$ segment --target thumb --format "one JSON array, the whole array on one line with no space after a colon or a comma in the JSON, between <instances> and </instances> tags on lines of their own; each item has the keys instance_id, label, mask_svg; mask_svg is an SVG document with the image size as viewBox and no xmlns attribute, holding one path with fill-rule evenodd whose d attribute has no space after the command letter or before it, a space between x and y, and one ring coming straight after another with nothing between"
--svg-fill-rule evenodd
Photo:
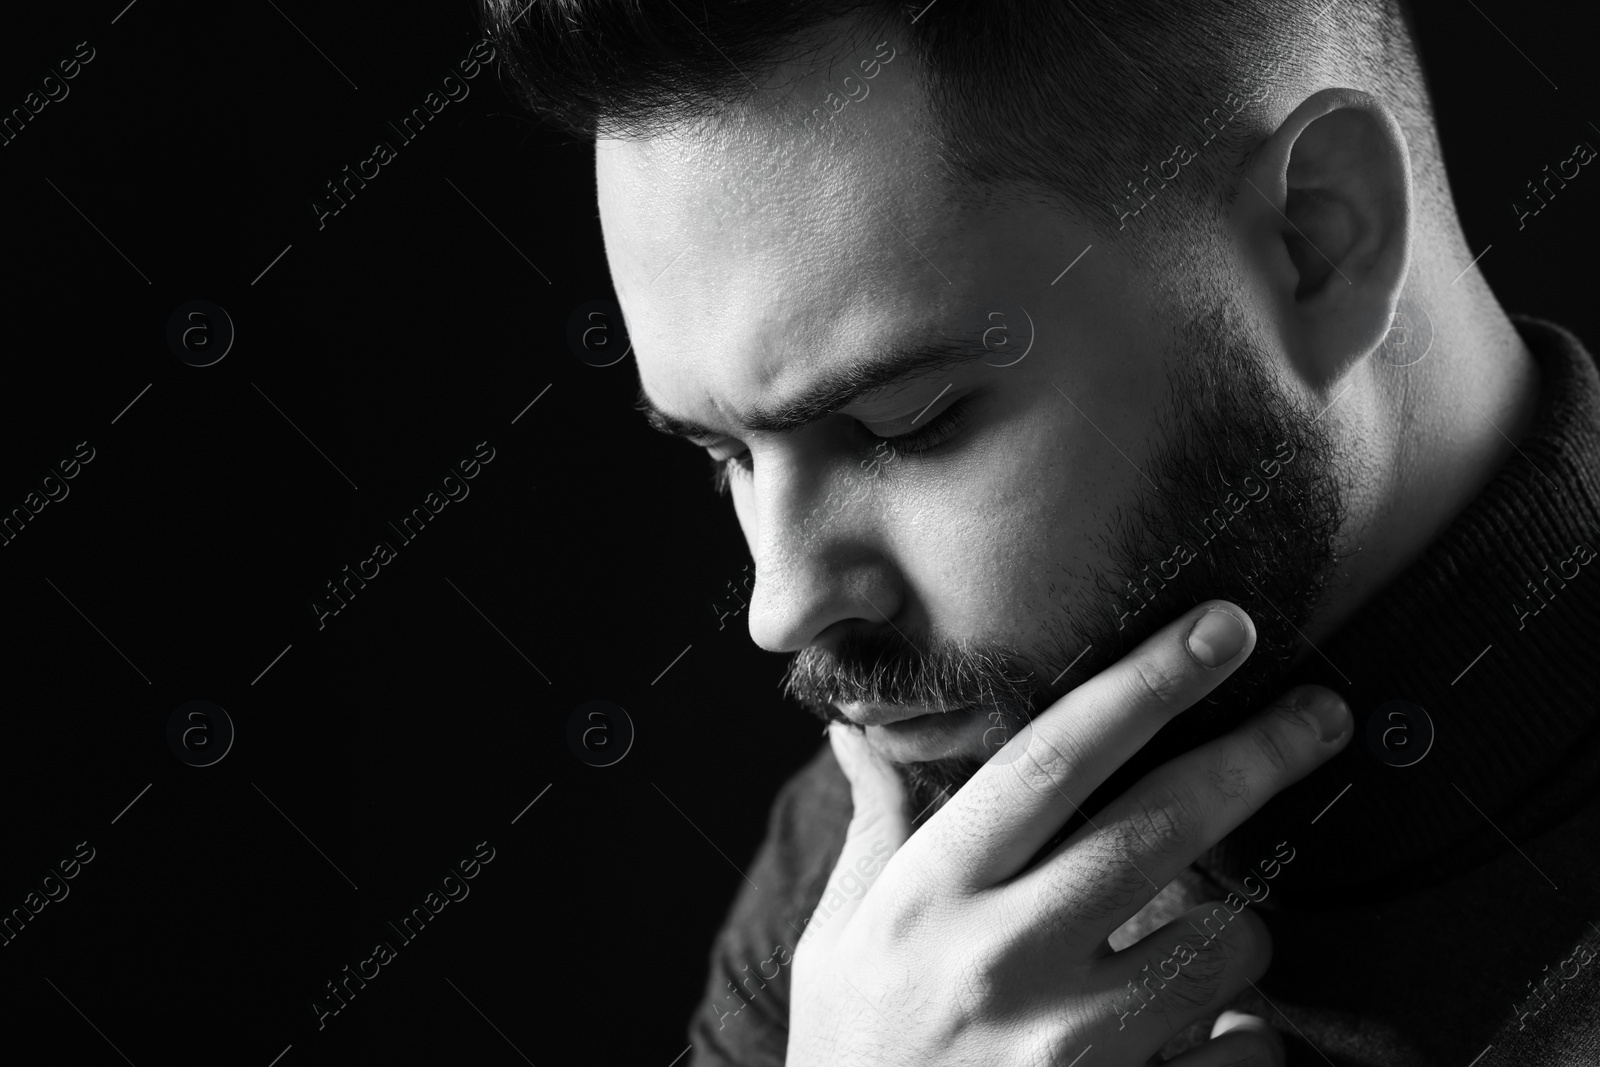
<instances>
[{"instance_id":1,"label":"thumb","mask_svg":"<svg viewBox=\"0 0 1600 1067\"><path fill-rule=\"evenodd\" d=\"M879 880L889 859L908 839L911 831L904 789L894 769L870 748L861 732L838 722L828 726L829 741L837 761L851 786L852 812L842 849L817 908L808 923L800 943L815 939L831 943L836 940L873 884Z\"/></svg>"},{"instance_id":2,"label":"thumb","mask_svg":"<svg viewBox=\"0 0 1600 1067\"><path fill-rule=\"evenodd\" d=\"M886 839L891 850L897 850L910 836L910 822L906 810L906 796L900 777L889 763L872 749L860 730L835 722L828 726L829 741L836 759L850 784L852 799L852 817L847 833L847 840L873 835Z\"/></svg>"}]
</instances>

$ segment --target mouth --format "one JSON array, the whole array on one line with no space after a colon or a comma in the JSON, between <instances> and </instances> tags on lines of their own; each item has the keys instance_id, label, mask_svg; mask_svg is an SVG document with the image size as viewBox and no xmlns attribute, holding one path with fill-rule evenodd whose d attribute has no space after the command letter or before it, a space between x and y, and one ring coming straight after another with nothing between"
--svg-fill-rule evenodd
<instances>
[{"instance_id":1,"label":"mouth","mask_svg":"<svg viewBox=\"0 0 1600 1067\"><path fill-rule=\"evenodd\" d=\"M986 755L984 738L991 725L981 706L971 705L942 711L914 705L846 704L835 705L848 720L864 727L868 743L886 759L896 763L911 763L963 756Z\"/></svg>"},{"instance_id":2,"label":"mouth","mask_svg":"<svg viewBox=\"0 0 1600 1067\"><path fill-rule=\"evenodd\" d=\"M857 725L867 727L883 727L935 714L950 714L971 708L942 709L919 705L847 702L834 704L840 713Z\"/></svg>"}]
</instances>

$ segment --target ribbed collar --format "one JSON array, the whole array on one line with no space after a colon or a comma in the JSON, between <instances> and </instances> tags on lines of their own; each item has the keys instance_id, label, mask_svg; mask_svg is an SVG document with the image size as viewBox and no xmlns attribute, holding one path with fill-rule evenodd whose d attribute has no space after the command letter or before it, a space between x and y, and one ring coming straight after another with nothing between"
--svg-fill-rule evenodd
<instances>
[{"instance_id":1,"label":"ribbed collar","mask_svg":"<svg viewBox=\"0 0 1600 1067\"><path fill-rule=\"evenodd\" d=\"M1296 847L1296 879L1281 887L1280 906L1329 907L1354 893L1373 900L1423 888L1511 847L1507 839L1536 833L1596 787L1595 756L1600 730L1600 553L1581 565L1582 551L1600 552L1600 374L1582 343L1565 328L1521 315L1512 319L1543 373L1534 425L1496 476L1414 563L1303 662L1284 686L1313 681L1345 694L1356 716L1356 734L1340 755L1277 797L1196 866L1233 885L1282 840ZM1388 715L1396 699L1424 708L1434 728L1432 747L1420 761L1400 768L1380 760L1369 737L1403 721ZM1422 742L1412 726L1409 744Z\"/></svg>"}]
</instances>

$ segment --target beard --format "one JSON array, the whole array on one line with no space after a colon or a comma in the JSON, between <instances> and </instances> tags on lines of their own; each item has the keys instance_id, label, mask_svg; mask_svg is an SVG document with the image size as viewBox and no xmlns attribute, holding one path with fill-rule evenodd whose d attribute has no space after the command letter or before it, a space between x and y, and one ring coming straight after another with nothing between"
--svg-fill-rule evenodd
<instances>
[{"instance_id":1,"label":"beard","mask_svg":"<svg viewBox=\"0 0 1600 1067\"><path fill-rule=\"evenodd\" d=\"M1198 705L1176 717L1092 794L1046 849L1156 766L1242 723L1276 694L1302 645L1301 628L1322 597L1338 559L1335 542L1346 518L1337 476L1340 462L1333 439L1269 377L1267 353L1242 324L1236 302L1228 297L1182 324L1168 362L1170 398L1132 501L1121 508L1100 537L1109 566L1088 577L1049 585L1052 609L1027 649L972 639L933 643L887 628L847 632L831 650L813 646L795 654L784 679L784 691L820 718L858 729L832 705L853 700L951 709L978 705L998 727L985 734L985 755L892 764L906 789L909 810L917 824L943 804L1010 738L1071 689L1108 667L1179 614L1204 599L1223 598L1244 607L1257 626L1257 643L1251 656Z\"/></svg>"}]
</instances>

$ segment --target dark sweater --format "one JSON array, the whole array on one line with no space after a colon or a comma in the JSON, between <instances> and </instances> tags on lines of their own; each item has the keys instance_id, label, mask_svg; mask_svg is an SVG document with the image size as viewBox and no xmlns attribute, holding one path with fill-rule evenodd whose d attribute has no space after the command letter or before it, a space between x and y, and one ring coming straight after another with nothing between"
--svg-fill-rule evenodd
<instances>
[{"instance_id":1,"label":"dark sweater","mask_svg":"<svg viewBox=\"0 0 1600 1067\"><path fill-rule=\"evenodd\" d=\"M1296 670L1284 687L1309 680L1343 693L1356 715L1356 735L1341 754L1281 794L1177 880L1145 930L1196 904L1246 892L1273 934L1273 963L1257 987L1174 1037L1167 1056L1202 1042L1224 1007L1259 1014L1285 1036L1290 1065L1600 1066L1600 647L1600 374L1581 342L1557 325L1520 316L1513 321L1542 369L1541 395L1534 424L1509 461L1424 553ZM781 1064L785 1058L791 953L839 855L851 805L847 783L826 745L780 791L749 877L713 947L707 995L689 1026L693 1066ZM1406 767L1383 761L1375 737L1407 721L1390 716L1398 699L1425 709L1435 736L1424 758ZM1424 731L1413 711L1407 737L1421 745ZM1291 856L1264 880L1261 862Z\"/></svg>"}]
</instances>

